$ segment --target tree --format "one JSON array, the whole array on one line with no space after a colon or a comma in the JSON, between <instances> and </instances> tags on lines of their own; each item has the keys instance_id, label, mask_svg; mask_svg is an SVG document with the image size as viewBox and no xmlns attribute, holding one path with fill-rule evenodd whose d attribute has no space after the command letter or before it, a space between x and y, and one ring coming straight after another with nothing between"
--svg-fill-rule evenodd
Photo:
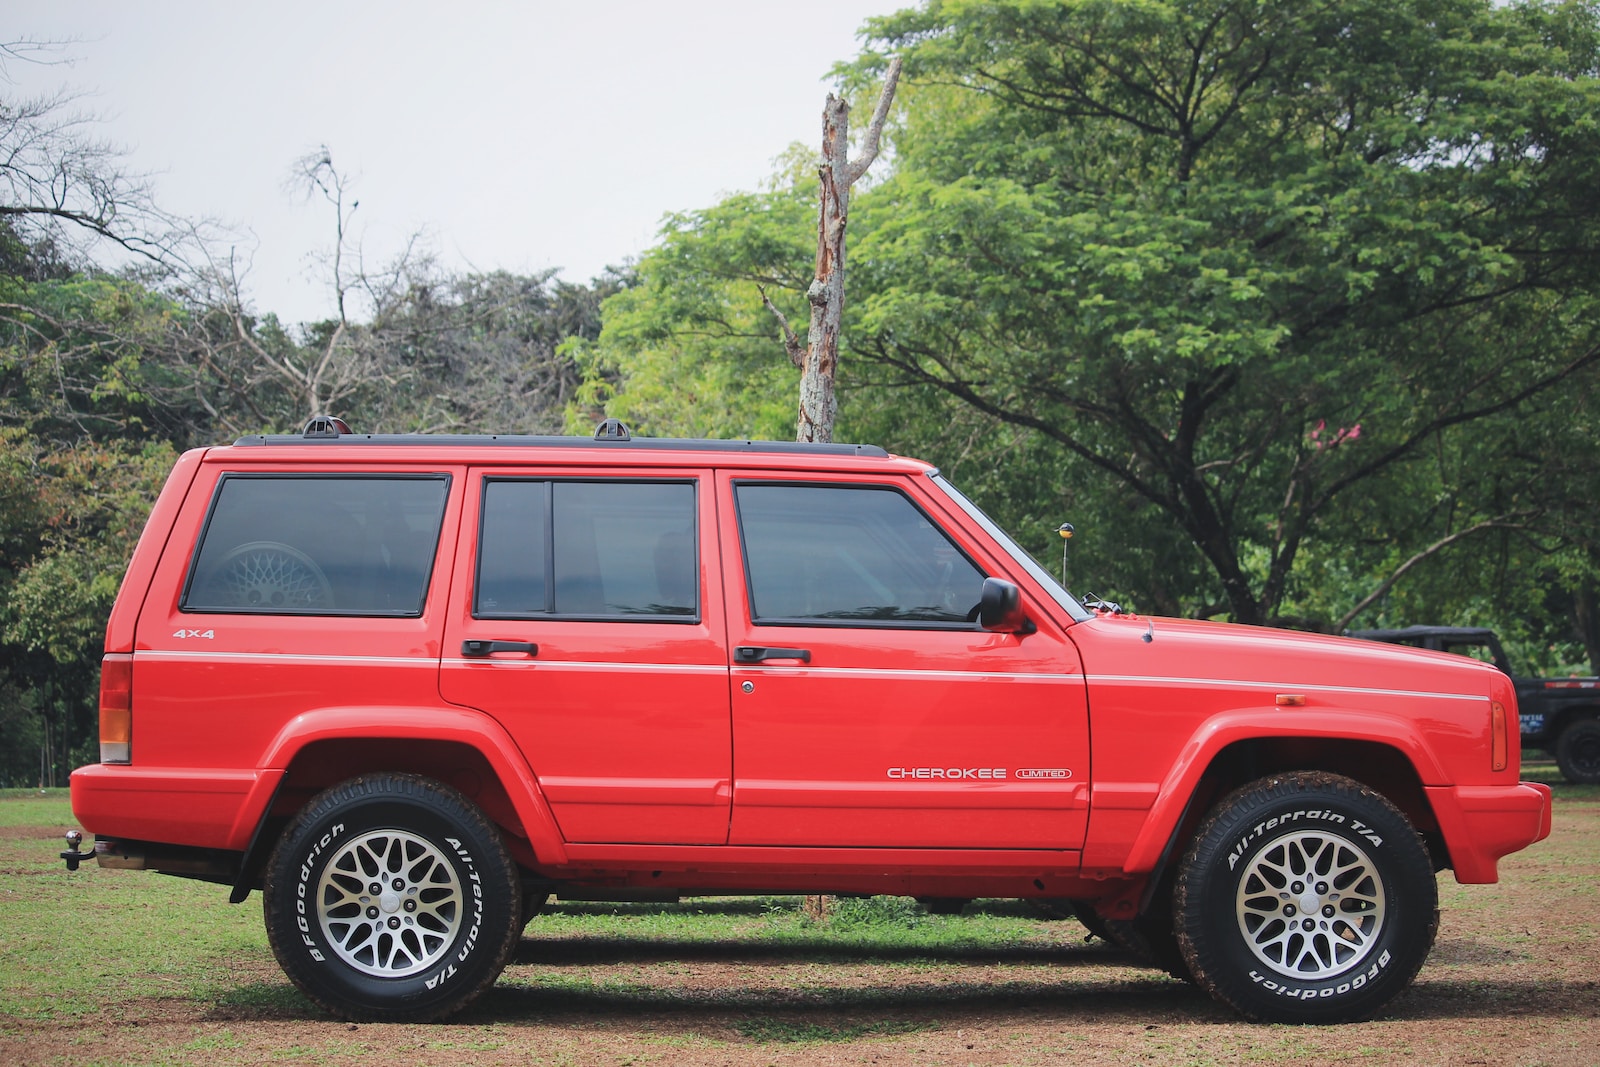
<instances>
[{"instance_id":1,"label":"tree","mask_svg":"<svg viewBox=\"0 0 1600 1067\"><path fill-rule=\"evenodd\" d=\"M772 358L771 321L762 305L779 306L792 316L808 305L804 296L813 278L803 267L819 183L806 150L794 147L768 189L737 194L706 210L669 215L660 242L633 267L633 284L610 297L601 308L603 327L594 343L574 345L573 354L584 377L567 424L570 432L589 432L599 411L622 419L639 432L661 436L786 438L794 432L793 378L787 362Z\"/></svg>"},{"instance_id":2,"label":"tree","mask_svg":"<svg viewBox=\"0 0 1600 1067\"><path fill-rule=\"evenodd\" d=\"M1159 611L1329 628L1347 618L1499 622L1552 587L1592 586L1595 524L1588 511L1600 470L1584 436L1596 392L1595 191L1596 5L1540 3L1505 9L1477 0L1387 3L983 3L954 0L869 23L875 45L905 59L892 173L858 195L852 214L851 300L843 321L851 400L845 431L938 461L1047 562L1058 558L1061 519L1076 521L1071 580ZM789 266L815 184L792 162L769 189L675 217L638 266L639 286L606 304L601 341L580 353L589 376L582 399L660 431L771 436L784 385L752 340L757 283L790 315L807 289ZM864 88L886 62L871 52L845 73Z\"/></svg>"},{"instance_id":3,"label":"tree","mask_svg":"<svg viewBox=\"0 0 1600 1067\"><path fill-rule=\"evenodd\" d=\"M559 281L554 270L525 277L504 272L455 276L440 269L418 234L388 263L368 263L351 224L359 202L324 146L293 164L291 188L324 201L331 210L333 240L323 262L334 315L323 321L293 325L253 308L235 250L209 245L199 268L184 273L180 285L188 313L180 324L182 336L169 350L177 379L201 401L210 419L230 435L297 427L313 414L343 414L365 431L422 432L469 427L544 433L559 428L580 381L576 364L560 347L571 338L598 335L600 300L629 283L625 272L610 272L586 286Z\"/></svg>"},{"instance_id":4,"label":"tree","mask_svg":"<svg viewBox=\"0 0 1600 1067\"><path fill-rule=\"evenodd\" d=\"M1600 103L1593 4L1490 5L1486 0L1243 4L1073 0L1052 4L951 1L873 21L870 37L905 61L912 97L893 175L864 200L857 355L1051 441L1072 464L1179 526L1207 564L1207 582L1179 597L1191 611L1260 623L1279 616L1307 547L1340 540L1334 524L1376 502L1409 511L1400 562L1434 545L1439 553L1482 530L1531 525L1539 515L1466 485L1433 488L1454 498L1442 511L1415 495L1428 455L1464 446L1487 421L1523 416L1558 390L1589 391L1599 355L1596 130L1584 120Z\"/></svg>"},{"instance_id":5,"label":"tree","mask_svg":"<svg viewBox=\"0 0 1600 1067\"><path fill-rule=\"evenodd\" d=\"M762 293L764 306L777 318L790 359L801 371L796 438L800 441L831 442L838 408L834 387L845 286L846 233L851 187L864 176L877 156L881 134L893 99L902 63L896 57L889 64L876 108L857 158L849 159L849 105L842 96L828 95L823 112L822 157L818 168L819 186L818 231L814 277L806 293L810 308L808 343L802 349L784 314Z\"/></svg>"},{"instance_id":6,"label":"tree","mask_svg":"<svg viewBox=\"0 0 1600 1067\"><path fill-rule=\"evenodd\" d=\"M108 244L150 260L164 259L182 239L184 228L156 207L147 179L122 167L122 149L94 135L95 117L77 107L79 96L64 90L26 98L0 97L0 218L9 234L40 253L39 261L85 253L91 248ZM12 63L53 63L66 46L62 42L26 39L0 42L0 76Z\"/></svg>"}]
</instances>

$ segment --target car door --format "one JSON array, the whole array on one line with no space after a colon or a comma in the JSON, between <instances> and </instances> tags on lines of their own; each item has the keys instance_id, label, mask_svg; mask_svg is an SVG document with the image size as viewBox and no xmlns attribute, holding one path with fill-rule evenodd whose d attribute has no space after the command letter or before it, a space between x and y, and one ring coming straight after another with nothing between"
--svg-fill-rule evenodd
<instances>
[{"instance_id":1,"label":"car door","mask_svg":"<svg viewBox=\"0 0 1600 1067\"><path fill-rule=\"evenodd\" d=\"M460 540L440 680L445 699L485 711L503 724L525 753L565 838L571 842L723 844L727 836L731 790L729 699L720 571L708 476L693 470L636 471L592 469L575 478L569 469L483 468L471 471Z\"/></svg>"},{"instance_id":2,"label":"car door","mask_svg":"<svg viewBox=\"0 0 1600 1067\"><path fill-rule=\"evenodd\" d=\"M985 576L1001 575L993 548L920 491L915 479L761 477L723 473L717 486L724 516L723 553L732 561L727 622L732 646L734 793L731 845L932 847L970 849L1077 849L1085 832L1090 768L1085 684L1077 652L1059 624L1036 605L1026 605L1038 629L1024 635L984 632L972 621Z\"/></svg>"}]
</instances>

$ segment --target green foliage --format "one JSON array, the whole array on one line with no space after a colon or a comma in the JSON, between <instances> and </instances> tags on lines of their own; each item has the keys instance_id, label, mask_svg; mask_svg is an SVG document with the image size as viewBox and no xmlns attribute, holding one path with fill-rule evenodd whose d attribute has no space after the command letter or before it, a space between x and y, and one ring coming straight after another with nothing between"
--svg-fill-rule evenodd
<instances>
[{"instance_id":1,"label":"green foliage","mask_svg":"<svg viewBox=\"0 0 1600 1067\"><path fill-rule=\"evenodd\" d=\"M96 760L96 700L99 662L109 609L145 518L176 456L166 442L86 443L53 451L18 427L0 426L0 785L39 781L41 746L57 782L74 766Z\"/></svg>"},{"instance_id":2,"label":"green foliage","mask_svg":"<svg viewBox=\"0 0 1600 1067\"><path fill-rule=\"evenodd\" d=\"M790 175L766 192L736 195L708 210L669 217L660 242L636 264L636 285L609 298L603 306L604 328L597 342L571 348L585 376L567 423L571 432L589 432L598 412L622 418L638 433L659 436L793 438L796 372L785 356L777 322L761 304L761 287L799 332L805 329L809 263L814 251L816 176Z\"/></svg>"},{"instance_id":3,"label":"green foliage","mask_svg":"<svg viewBox=\"0 0 1600 1067\"><path fill-rule=\"evenodd\" d=\"M97 435L138 439L179 436L191 413L185 405L162 404L156 394L175 390L174 375L151 356L164 347L183 314L175 304L134 281L90 273L71 273L35 281L0 274L0 425L22 426L41 439L63 443Z\"/></svg>"},{"instance_id":4,"label":"green foliage","mask_svg":"<svg viewBox=\"0 0 1600 1067\"><path fill-rule=\"evenodd\" d=\"M905 58L890 170L854 198L841 378L841 437L877 440L937 461L1049 564L1060 550L1048 534L1065 518L1077 524L1069 580L1150 610L1329 628L1406 615L1412 620L1492 619L1533 647L1556 636L1535 621L1552 586L1576 593L1591 584L1600 529L1584 507L1600 477L1589 421L1600 363L1600 8L1590 0L1496 6L1485 0L1352 0L1341 4L1151 0L932 0L868 23L869 52L840 73L859 97L893 52ZM770 315L763 323L755 282L769 278L800 294L816 219L806 182L790 173L771 190L677 217L641 263L640 287L607 305L587 400L643 423L729 436L772 432L794 389Z\"/></svg>"}]
</instances>

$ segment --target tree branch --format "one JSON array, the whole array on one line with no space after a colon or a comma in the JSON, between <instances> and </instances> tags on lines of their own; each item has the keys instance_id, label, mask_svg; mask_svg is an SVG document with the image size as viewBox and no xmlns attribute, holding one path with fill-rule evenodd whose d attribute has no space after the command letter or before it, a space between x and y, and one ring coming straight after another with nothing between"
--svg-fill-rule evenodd
<instances>
[{"instance_id":1,"label":"tree branch","mask_svg":"<svg viewBox=\"0 0 1600 1067\"><path fill-rule=\"evenodd\" d=\"M1507 529L1523 529L1523 524L1504 521L1507 516L1483 521L1442 538L1418 552L1405 561L1371 592L1335 622L1332 628L1334 632L1342 632L1365 609L1388 592L1406 572L1418 564L1457 541L1473 533L1486 529L1496 528Z\"/></svg>"},{"instance_id":2,"label":"tree branch","mask_svg":"<svg viewBox=\"0 0 1600 1067\"><path fill-rule=\"evenodd\" d=\"M876 108L863 140L862 152L848 164L848 182L853 185L869 168L878 154L880 138L895 92L902 65L902 58L896 55L890 62Z\"/></svg>"},{"instance_id":3,"label":"tree branch","mask_svg":"<svg viewBox=\"0 0 1600 1067\"><path fill-rule=\"evenodd\" d=\"M806 346L801 343L784 315L770 300L763 285L757 284L763 304L777 320L782 330L786 353L796 368L803 368L806 355Z\"/></svg>"}]
</instances>

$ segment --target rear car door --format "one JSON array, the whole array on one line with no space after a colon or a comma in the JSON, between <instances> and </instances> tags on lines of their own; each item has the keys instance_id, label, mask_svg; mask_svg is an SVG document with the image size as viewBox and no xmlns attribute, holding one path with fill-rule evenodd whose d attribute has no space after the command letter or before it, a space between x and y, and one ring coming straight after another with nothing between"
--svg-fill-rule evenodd
<instances>
[{"instance_id":1,"label":"rear car door","mask_svg":"<svg viewBox=\"0 0 1600 1067\"><path fill-rule=\"evenodd\" d=\"M717 486L724 516L723 553L732 561L728 606L732 661L735 796L730 844L1025 849L1080 849L1085 832L1090 768L1085 683L1076 650L1060 626L1035 604L1026 605L1039 630L1026 635L983 632L972 621L985 576L1003 576L985 539L962 526L912 480L853 477L810 479L723 474Z\"/></svg>"},{"instance_id":2,"label":"rear car door","mask_svg":"<svg viewBox=\"0 0 1600 1067\"><path fill-rule=\"evenodd\" d=\"M510 732L530 763L564 837L571 842L637 844L723 844L727 837L731 790L730 722L722 590L709 478L702 470L587 469L576 478L569 468L475 468L469 476L446 634L440 686L446 700L488 712Z\"/></svg>"}]
</instances>

